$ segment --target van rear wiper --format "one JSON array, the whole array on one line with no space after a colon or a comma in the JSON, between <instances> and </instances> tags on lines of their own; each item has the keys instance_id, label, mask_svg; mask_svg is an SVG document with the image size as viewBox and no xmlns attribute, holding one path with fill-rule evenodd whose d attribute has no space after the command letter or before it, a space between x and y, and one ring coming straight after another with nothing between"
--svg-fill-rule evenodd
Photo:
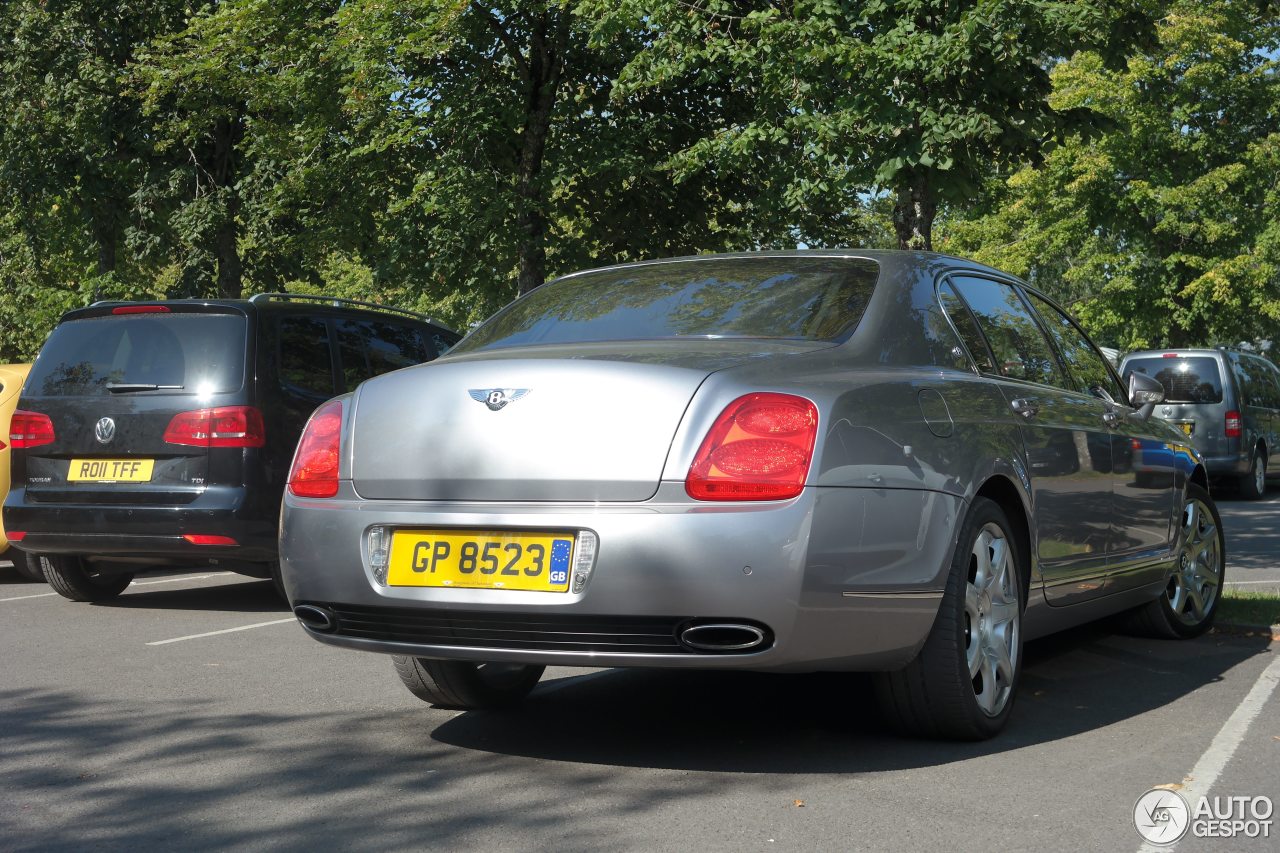
<instances>
[{"instance_id":1,"label":"van rear wiper","mask_svg":"<svg viewBox=\"0 0 1280 853\"><path fill-rule=\"evenodd\" d=\"M184 385L164 385L145 383L106 383L105 388L112 393L122 393L161 390L180 390L184 388Z\"/></svg>"}]
</instances>

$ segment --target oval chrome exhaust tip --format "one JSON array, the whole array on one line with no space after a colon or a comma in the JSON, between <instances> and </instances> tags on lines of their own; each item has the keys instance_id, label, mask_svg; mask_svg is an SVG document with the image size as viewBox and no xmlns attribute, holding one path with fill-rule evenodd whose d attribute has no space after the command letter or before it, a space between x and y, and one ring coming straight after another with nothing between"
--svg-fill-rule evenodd
<instances>
[{"instance_id":1,"label":"oval chrome exhaust tip","mask_svg":"<svg viewBox=\"0 0 1280 853\"><path fill-rule=\"evenodd\" d=\"M683 629L679 635L680 641L685 645L696 650L718 652L745 651L758 647L766 641L765 631L753 625L734 623L707 623L692 625Z\"/></svg>"},{"instance_id":2,"label":"oval chrome exhaust tip","mask_svg":"<svg viewBox=\"0 0 1280 853\"><path fill-rule=\"evenodd\" d=\"M336 630L337 624L335 615L331 611L315 605L303 604L295 607L293 611L296 618L307 627L314 631L327 633Z\"/></svg>"}]
</instances>

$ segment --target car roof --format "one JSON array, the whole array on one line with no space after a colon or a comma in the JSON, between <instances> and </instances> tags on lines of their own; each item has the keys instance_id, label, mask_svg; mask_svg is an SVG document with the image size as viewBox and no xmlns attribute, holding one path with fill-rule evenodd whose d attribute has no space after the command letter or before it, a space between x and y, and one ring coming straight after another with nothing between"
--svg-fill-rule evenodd
<instances>
[{"instance_id":1,"label":"car roof","mask_svg":"<svg viewBox=\"0 0 1280 853\"><path fill-rule=\"evenodd\" d=\"M558 277L556 281L591 273L666 264L769 257L778 258L842 258L871 260L880 265L886 275L909 268L916 270L924 268L937 274L959 268L980 272L1006 279L1022 280L1009 273L965 258L929 251L847 248L825 248L821 249L770 250L704 254L645 260L580 270Z\"/></svg>"},{"instance_id":2,"label":"car roof","mask_svg":"<svg viewBox=\"0 0 1280 853\"><path fill-rule=\"evenodd\" d=\"M451 333L458 334L453 328L430 317L390 306L302 294L262 294L248 299L178 299L101 301L65 313L58 322L110 315L118 307L136 305L160 305L183 308L183 313L200 313L199 308L222 309L226 312L247 315L254 313L286 313L341 317L362 317L368 319L397 319L432 326Z\"/></svg>"}]
</instances>

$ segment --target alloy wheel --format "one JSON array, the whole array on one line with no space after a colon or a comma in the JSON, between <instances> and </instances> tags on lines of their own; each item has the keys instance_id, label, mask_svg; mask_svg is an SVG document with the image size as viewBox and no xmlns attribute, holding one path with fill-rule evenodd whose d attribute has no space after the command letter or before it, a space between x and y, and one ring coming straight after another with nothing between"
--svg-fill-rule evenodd
<instances>
[{"instance_id":1,"label":"alloy wheel","mask_svg":"<svg viewBox=\"0 0 1280 853\"><path fill-rule=\"evenodd\" d=\"M988 522L975 538L971 555L965 597L965 652L968 669L979 708L989 716L998 716L1010 699L1019 651L1020 607L1017 575L1010 543L999 526Z\"/></svg>"},{"instance_id":2,"label":"alloy wheel","mask_svg":"<svg viewBox=\"0 0 1280 853\"><path fill-rule=\"evenodd\" d=\"M1201 500L1192 497L1184 506L1182 526L1183 544L1177 568L1171 578L1166 592L1171 611L1178 620L1187 625L1198 625L1211 613L1219 593L1223 564L1217 527L1209 507Z\"/></svg>"}]
</instances>

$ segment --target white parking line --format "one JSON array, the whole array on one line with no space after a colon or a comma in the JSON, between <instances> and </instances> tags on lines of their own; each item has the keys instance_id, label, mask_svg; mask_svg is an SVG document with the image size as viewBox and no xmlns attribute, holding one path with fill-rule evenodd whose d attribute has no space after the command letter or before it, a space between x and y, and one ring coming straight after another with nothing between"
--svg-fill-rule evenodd
<instances>
[{"instance_id":1,"label":"white parking line","mask_svg":"<svg viewBox=\"0 0 1280 853\"><path fill-rule=\"evenodd\" d=\"M1280 578L1269 580L1234 581L1225 582L1225 585L1235 585L1268 584L1274 584L1272 585L1280 584Z\"/></svg>"},{"instance_id":2,"label":"white parking line","mask_svg":"<svg viewBox=\"0 0 1280 853\"><path fill-rule=\"evenodd\" d=\"M1193 809L1201 796L1207 794L1240 745L1251 723L1260 713L1280 681L1280 656L1264 669L1249 692L1226 721L1196 764L1183 780L1183 786L1179 791ZM1138 853L1156 853L1172 850L1172 845L1155 845L1148 843L1139 848Z\"/></svg>"},{"instance_id":3,"label":"white parking line","mask_svg":"<svg viewBox=\"0 0 1280 853\"><path fill-rule=\"evenodd\" d=\"M189 640L231 633L296 621L293 616L287 618L226 629L202 633L146 643L149 646L157 646Z\"/></svg>"},{"instance_id":4,"label":"white parking line","mask_svg":"<svg viewBox=\"0 0 1280 853\"><path fill-rule=\"evenodd\" d=\"M54 596L58 593L44 593L42 594L37 594L0 599L0 602L5 602L29 599L44 597Z\"/></svg>"},{"instance_id":5,"label":"white parking line","mask_svg":"<svg viewBox=\"0 0 1280 853\"><path fill-rule=\"evenodd\" d=\"M226 576L232 574L229 572L221 572L205 575L186 575L178 577L146 581L133 581L130 586L139 585L148 585L177 582Z\"/></svg>"}]
</instances>

